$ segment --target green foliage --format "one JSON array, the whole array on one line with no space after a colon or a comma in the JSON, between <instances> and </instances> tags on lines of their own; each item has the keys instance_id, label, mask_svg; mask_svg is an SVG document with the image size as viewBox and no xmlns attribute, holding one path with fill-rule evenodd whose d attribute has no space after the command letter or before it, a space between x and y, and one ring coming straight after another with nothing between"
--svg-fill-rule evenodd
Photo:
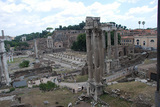
<instances>
[{"instance_id":1,"label":"green foliage","mask_svg":"<svg viewBox=\"0 0 160 107\"><path fill-rule=\"evenodd\" d=\"M23 50L27 48L25 47L29 47L29 44L26 42L22 42L15 40L11 41L4 41L5 45L6 51L10 51L9 50L10 47L14 47L16 51L17 50Z\"/></svg>"},{"instance_id":2,"label":"green foliage","mask_svg":"<svg viewBox=\"0 0 160 107\"><path fill-rule=\"evenodd\" d=\"M9 92L11 92L15 90L16 89L12 87L12 89L11 87Z\"/></svg>"},{"instance_id":3,"label":"green foliage","mask_svg":"<svg viewBox=\"0 0 160 107\"><path fill-rule=\"evenodd\" d=\"M73 44L71 48L72 49L75 51L86 51L86 34L79 34L77 38L77 41L75 42L73 42Z\"/></svg>"},{"instance_id":4,"label":"green foliage","mask_svg":"<svg viewBox=\"0 0 160 107\"><path fill-rule=\"evenodd\" d=\"M39 89L43 91L48 91L52 90L57 87L56 84L50 81L46 82L48 83L42 83L39 85Z\"/></svg>"},{"instance_id":5,"label":"green foliage","mask_svg":"<svg viewBox=\"0 0 160 107\"><path fill-rule=\"evenodd\" d=\"M15 39L16 41L21 41L21 39L23 36L26 36L26 39L27 41L32 40L37 38L47 38L48 36L51 36L53 34L53 32L50 32L50 30L53 30L53 28L50 27L46 28L46 30L42 30L42 33L37 32L35 33L34 32L29 34L23 34L15 37ZM47 31L48 30L48 31Z\"/></svg>"},{"instance_id":6,"label":"green foliage","mask_svg":"<svg viewBox=\"0 0 160 107\"><path fill-rule=\"evenodd\" d=\"M48 30L49 32L54 29L51 27L47 27L46 30Z\"/></svg>"},{"instance_id":7,"label":"green foliage","mask_svg":"<svg viewBox=\"0 0 160 107\"><path fill-rule=\"evenodd\" d=\"M77 41L73 42L71 49L75 51L86 51L86 34L79 34L77 38ZM111 34L111 45L114 45L114 31L112 31ZM107 44L108 46L107 41L107 31L105 34L106 46L107 49ZM118 44L120 44L121 37L119 33L118 36Z\"/></svg>"},{"instance_id":8,"label":"green foliage","mask_svg":"<svg viewBox=\"0 0 160 107\"><path fill-rule=\"evenodd\" d=\"M70 25L67 27L65 25L63 28L61 24L59 27L60 28L55 28L55 30L82 30L85 25L85 22L83 20L80 24L79 22L79 25L72 25L74 26Z\"/></svg>"},{"instance_id":9,"label":"green foliage","mask_svg":"<svg viewBox=\"0 0 160 107\"><path fill-rule=\"evenodd\" d=\"M111 31L111 45L114 45L114 31ZM108 44L107 40L108 42L107 37L107 31L105 34L106 44L106 48ZM118 36L118 44L120 44L121 37L119 33Z\"/></svg>"},{"instance_id":10,"label":"green foliage","mask_svg":"<svg viewBox=\"0 0 160 107\"><path fill-rule=\"evenodd\" d=\"M23 62L19 64L20 69L21 68L28 67L29 66L29 62L31 61L25 60Z\"/></svg>"}]
</instances>

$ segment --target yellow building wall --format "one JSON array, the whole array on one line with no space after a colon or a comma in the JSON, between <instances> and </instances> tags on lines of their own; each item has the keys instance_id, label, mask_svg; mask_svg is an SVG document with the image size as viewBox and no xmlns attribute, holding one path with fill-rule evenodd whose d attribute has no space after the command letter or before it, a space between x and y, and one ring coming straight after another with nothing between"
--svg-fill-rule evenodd
<instances>
[{"instance_id":1,"label":"yellow building wall","mask_svg":"<svg viewBox=\"0 0 160 107\"><path fill-rule=\"evenodd\" d=\"M150 47L157 48L157 36L134 36L134 45L137 45L137 40L139 40L139 45L143 46L144 47ZM151 42L151 40L153 41L155 42ZM145 40L145 44L144 46L144 42Z\"/></svg>"}]
</instances>

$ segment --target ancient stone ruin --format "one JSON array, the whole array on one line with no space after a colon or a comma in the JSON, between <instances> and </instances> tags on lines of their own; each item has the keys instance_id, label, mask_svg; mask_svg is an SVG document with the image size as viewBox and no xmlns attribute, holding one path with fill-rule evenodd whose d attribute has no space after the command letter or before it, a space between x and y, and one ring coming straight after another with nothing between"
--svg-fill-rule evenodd
<instances>
[{"instance_id":1,"label":"ancient stone ruin","mask_svg":"<svg viewBox=\"0 0 160 107\"><path fill-rule=\"evenodd\" d=\"M4 40L2 40L4 39L0 40L0 85L4 84L5 85L9 85L11 81L10 76L9 78L8 68L6 56L6 51L4 45Z\"/></svg>"},{"instance_id":2,"label":"ancient stone ruin","mask_svg":"<svg viewBox=\"0 0 160 107\"><path fill-rule=\"evenodd\" d=\"M110 24L101 24L100 21L100 17L87 17L86 20L86 24L85 28L84 28L86 32L86 36L87 52L87 58L88 72L89 76L88 81L88 86L87 91L88 95L92 97L97 101L98 97L96 96L103 94L103 78L102 78L105 71L105 37L105 31L109 31L113 29L117 30L116 29L116 28ZM115 55L116 57L118 56L116 55ZM117 41L117 36L116 39Z\"/></svg>"}]
</instances>

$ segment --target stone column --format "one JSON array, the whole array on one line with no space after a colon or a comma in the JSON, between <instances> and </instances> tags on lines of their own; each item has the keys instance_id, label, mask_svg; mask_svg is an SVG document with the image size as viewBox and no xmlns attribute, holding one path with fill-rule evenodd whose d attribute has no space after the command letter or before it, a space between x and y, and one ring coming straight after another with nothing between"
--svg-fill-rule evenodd
<instances>
[{"instance_id":1,"label":"stone column","mask_svg":"<svg viewBox=\"0 0 160 107\"><path fill-rule=\"evenodd\" d=\"M2 78L3 70L2 60L2 56L0 54L0 82L2 82Z\"/></svg>"},{"instance_id":2,"label":"stone column","mask_svg":"<svg viewBox=\"0 0 160 107\"><path fill-rule=\"evenodd\" d=\"M116 31L114 31L114 41L115 53L115 59L119 58L118 57L118 32Z\"/></svg>"},{"instance_id":3,"label":"stone column","mask_svg":"<svg viewBox=\"0 0 160 107\"><path fill-rule=\"evenodd\" d=\"M9 56L8 59L9 57L9 62L11 62L10 58L10 54Z\"/></svg>"},{"instance_id":4,"label":"stone column","mask_svg":"<svg viewBox=\"0 0 160 107\"><path fill-rule=\"evenodd\" d=\"M99 40L98 36L99 38L98 29L93 29L93 39L94 43L93 41L93 46L94 50L93 48L94 52L93 50L94 54L94 65L95 71L94 69L95 74L94 72L95 83L98 84L100 81L100 73L99 75L100 69L100 65L99 67L100 63L99 59L100 61L99 56L99 50L100 52L99 45Z\"/></svg>"},{"instance_id":5,"label":"stone column","mask_svg":"<svg viewBox=\"0 0 160 107\"><path fill-rule=\"evenodd\" d=\"M91 37L91 30L86 30L86 38L87 52L87 57L88 71L89 77L89 81L92 81L93 77L93 66L92 53L93 49L92 51Z\"/></svg>"},{"instance_id":6,"label":"stone column","mask_svg":"<svg viewBox=\"0 0 160 107\"><path fill-rule=\"evenodd\" d=\"M2 62L4 73L5 78L6 82L6 85L9 85L11 81L11 79L9 77L8 68L6 56L6 53L4 53L2 57Z\"/></svg>"},{"instance_id":7,"label":"stone column","mask_svg":"<svg viewBox=\"0 0 160 107\"><path fill-rule=\"evenodd\" d=\"M6 39L4 37L4 32L5 31L1 30L2 34L2 39Z\"/></svg>"},{"instance_id":8,"label":"stone column","mask_svg":"<svg viewBox=\"0 0 160 107\"><path fill-rule=\"evenodd\" d=\"M105 39L106 41L105 35L105 31L102 31L102 61L101 61L103 65L102 67L103 69L101 76L102 78L103 76L104 72L105 74L106 68L105 64L106 54L106 44Z\"/></svg>"},{"instance_id":9,"label":"stone column","mask_svg":"<svg viewBox=\"0 0 160 107\"><path fill-rule=\"evenodd\" d=\"M35 51L36 59L38 58L38 52L36 38L34 41L34 47Z\"/></svg>"},{"instance_id":10,"label":"stone column","mask_svg":"<svg viewBox=\"0 0 160 107\"><path fill-rule=\"evenodd\" d=\"M99 71L100 75L100 80L101 80L103 75L105 71L105 64L104 66L105 62L104 64L105 54L105 32L101 30L99 32L99 36L98 34L99 38L99 60L100 64L99 69L100 67L100 73Z\"/></svg>"},{"instance_id":11,"label":"stone column","mask_svg":"<svg viewBox=\"0 0 160 107\"><path fill-rule=\"evenodd\" d=\"M13 54L12 52L11 57L12 63L13 61Z\"/></svg>"},{"instance_id":12,"label":"stone column","mask_svg":"<svg viewBox=\"0 0 160 107\"><path fill-rule=\"evenodd\" d=\"M111 32L109 30L107 33L107 39L108 49L107 47L108 55L108 59L111 59Z\"/></svg>"}]
</instances>

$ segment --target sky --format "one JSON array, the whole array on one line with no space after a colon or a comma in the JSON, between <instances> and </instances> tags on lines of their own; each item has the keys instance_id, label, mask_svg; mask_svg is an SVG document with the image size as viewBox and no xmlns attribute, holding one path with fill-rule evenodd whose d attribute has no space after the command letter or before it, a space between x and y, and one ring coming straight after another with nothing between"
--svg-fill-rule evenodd
<instances>
[{"instance_id":1,"label":"sky","mask_svg":"<svg viewBox=\"0 0 160 107\"><path fill-rule=\"evenodd\" d=\"M65 26L78 24L85 20L86 16L100 17L100 21L103 22L115 22L124 26L127 26L128 29L132 29L139 28L138 20L139 21L145 21L145 25L144 28L153 28L157 27L157 5L158 0L0 0L0 30L4 30L5 35L8 35L13 37L19 35L24 34L28 34L34 32L40 32L48 27L52 27L55 28L59 27L59 25ZM143 24L139 27L143 28Z\"/></svg>"}]
</instances>

